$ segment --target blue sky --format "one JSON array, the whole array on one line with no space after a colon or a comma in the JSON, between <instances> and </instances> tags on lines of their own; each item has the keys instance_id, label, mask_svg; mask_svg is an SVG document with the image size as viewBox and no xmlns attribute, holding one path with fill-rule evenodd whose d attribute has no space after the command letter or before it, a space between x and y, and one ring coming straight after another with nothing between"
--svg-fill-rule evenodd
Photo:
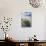
<instances>
[{"instance_id":1,"label":"blue sky","mask_svg":"<svg viewBox=\"0 0 46 46\"><path fill-rule=\"evenodd\" d=\"M27 16L32 16L32 12L24 12L24 15Z\"/></svg>"}]
</instances>

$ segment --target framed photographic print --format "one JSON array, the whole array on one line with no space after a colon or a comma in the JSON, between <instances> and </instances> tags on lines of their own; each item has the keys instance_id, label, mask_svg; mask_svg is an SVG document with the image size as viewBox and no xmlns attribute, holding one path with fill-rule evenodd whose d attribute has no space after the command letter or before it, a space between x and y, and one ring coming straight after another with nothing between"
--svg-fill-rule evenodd
<instances>
[{"instance_id":1,"label":"framed photographic print","mask_svg":"<svg viewBox=\"0 0 46 46\"><path fill-rule=\"evenodd\" d=\"M24 27L32 27L32 12L31 12L25 11L27 12L23 12L21 18L21 26Z\"/></svg>"}]
</instances>

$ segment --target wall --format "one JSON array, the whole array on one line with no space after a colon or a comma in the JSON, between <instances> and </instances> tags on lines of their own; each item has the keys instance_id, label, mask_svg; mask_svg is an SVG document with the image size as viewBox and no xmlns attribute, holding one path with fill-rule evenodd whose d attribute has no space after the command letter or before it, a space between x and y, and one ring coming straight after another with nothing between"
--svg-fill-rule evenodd
<instances>
[{"instance_id":1,"label":"wall","mask_svg":"<svg viewBox=\"0 0 46 46\"><path fill-rule=\"evenodd\" d=\"M44 31L45 29L44 33L45 40L46 38L46 14L45 16L45 22L44 27L45 25Z\"/></svg>"},{"instance_id":2,"label":"wall","mask_svg":"<svg viewBox=\"0 0 46 46\"><path fill-rule=\"evenodd\" d=\"M44 34L45 33L44 30L44 26L45 22L44 19L44 15L46 15L45 11L46 13L46 9L42 8L36 8L36 9L31 7L28 1L29 0L0 0L0 18L4 16L9 17L13 17L13 20L12 25L10 31L7 32L14 37L14 40L16 38L18 40L26 40L30 38L28 37L32 37L35 33L36 34L38 39L41 40L45 39ZM23 12L24 11L31 11L32 13L32 28L22 28L21 25L21 12ZM3 32L1 30L0 35L3 35L1 33ZM4 37L0 36L0 40L1 39ZM25 3L25 1L26 1L26 2Z\"/></svg>"}]
</instances>

